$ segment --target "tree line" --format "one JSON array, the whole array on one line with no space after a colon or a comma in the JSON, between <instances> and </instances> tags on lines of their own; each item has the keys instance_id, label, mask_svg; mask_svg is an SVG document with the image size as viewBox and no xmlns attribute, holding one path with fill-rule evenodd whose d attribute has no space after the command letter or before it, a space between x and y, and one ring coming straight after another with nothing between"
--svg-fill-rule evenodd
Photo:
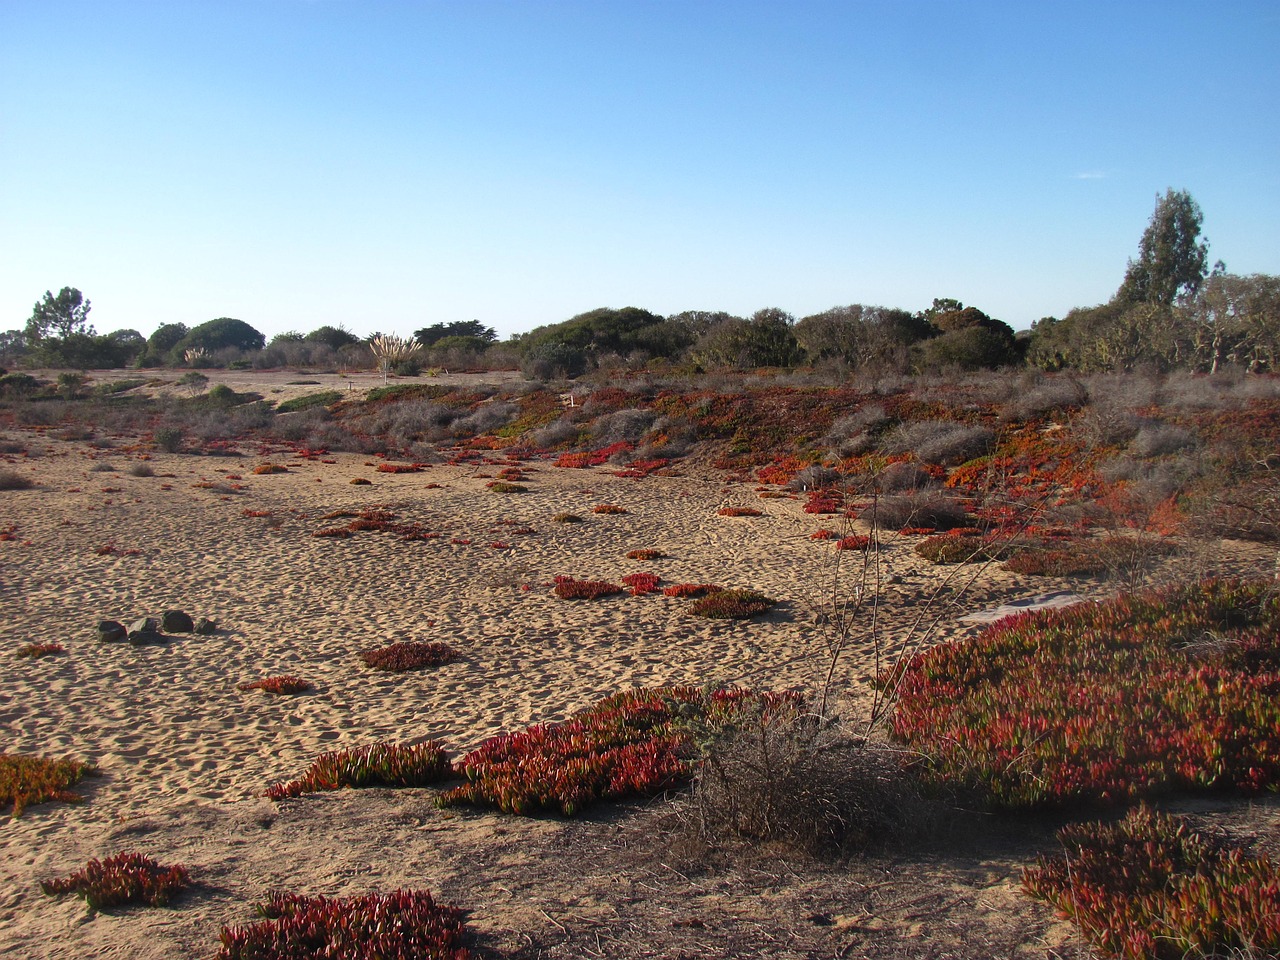
<instances>
[{"instance_id":1,"label":"tree line","mask_svg":"<svg viewBox=\"0 0 1280 960\"><path fill-rule=\"evenodd\" d=\"M968 371L1026 364L1047 370L1122 371L1137 369L1216 371L1228 365L1262 373L1280 368L1280 276L1229 274L1222 262L1208 264L1208 241L1201 237L1202 211L1188 192L1168 189L1157 204L1115 295L1106 303L1039 320L1022 334L980 309L951 298L937 298L923 311L857 304L837 307L798 319L778 308L765 308L747 317L712 311L687 311L663 317L638 307L600 308L499 341L494 329L475 320L433 324L413 332L420 349L402 362L395 372L410 376L428 366L461 369L519 366L532 378L574 377L597 368L675 366L690 370L827 367L833 370ZM224 316L190 328L181 323L164 324L147 338L132 329L98 335L88 321L90 304L77 289L67 287L38 301L24 329L0 333L0 364L61 368L363 365L371 359L369 345L379 334L362 339L342 326L322 326L306 334L290 331L269 340L246 322Z\"/></svg>"}]
</instances>

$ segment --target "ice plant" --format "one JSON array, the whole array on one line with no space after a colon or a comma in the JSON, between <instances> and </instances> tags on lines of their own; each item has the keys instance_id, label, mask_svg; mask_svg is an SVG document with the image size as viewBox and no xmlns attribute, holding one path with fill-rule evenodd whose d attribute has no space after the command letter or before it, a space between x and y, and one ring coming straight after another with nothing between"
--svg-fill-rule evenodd
<instances>
[{"instance_id":1,"label":"ice plant","mask_svg":"<svg viewBox=\"0 0 1280 960\"><path fill-rule=\"evenodd\" d=\"M692 615L713 619L748 619L766 612L778 602L752 589L727 589L711 593L695 601L688 609Z\"/></svg>"},{"instance_id":2,"label":"ice plant","mask_svg":"<svg viewBox=\"0 0 1280 960\"><path fill-rule=\"evenodd\" d=\"M84 798L68 789L85 777L96 776L98 772L92 765L72 759L55 759L17 754L0 754L0 807L11 805L11 816L20 816L26 806L53 800L68 803L81 803Z\"/></svg>"},{"instance_id":3,"label":"ice plant","mask_svg":"<svg viewBox=\"0 0 1280 960\"><path fill-rule=\"evenodd\" d=\"M389 894L371 894L340 898L308 897L276 892L258 909L265 919L246 926L223 928L220 935L221 946L215 960L307 960L321 956L330 960L470 960L471 953L463 944L466 932L461 909L436 903L428 891L397 890Z\"/></svg>"},{"instance_id":4,"label":"ice plant","mask_svg":"<svg viewBox=\"0 0 1280 960\"><path fill-rule=\"evenodd\" d=\"M80 870L64 878L42 882L41 887L45 895L56 896L74 893L82 897L92 909L103 909L136 904L164 907L189 884L188 870L181 865L165 866L139 853L122 853L102 860L91 860Z\"/></svg>"},{"instance_id":5,"label":"ice plant","mask_svg":"<svg viewBox=\"0 0 1280 960\"><path fill-rule=\"evenodd\" d=\"M1172 790L1260 792L1280 786L1280 602L1272 581L1213 580L1118 597L1109 602L1007 618L972 639L931 648L879 680L898 695L890 726L896 736L925 757L934 776L971 787L996 806L1031 807L1048 804L1121 802Z\"/></svg>"},{"instance_id":6,"label":"ice plant","mask_svg":"<svg viewBox=\"0 0 1280 960\"><path fill-rule=\"evenodd\" d=\"M243 691L258 690L274 694L296 694L310 691L314 689L314 685L307 680L287 675L270 677L255 681L239 684L237 688Z\"/></svg>"},{"instance_id":7,"label":"ice plant","mask_svg":"<svg viewBox=\"0 0 1280 960\"><path fill-rule=\"evenodd\" d=\"M1280 949L1280 868L1265 858L1251 858L1197 834L1183 820L1159 814L1142 805L1117 824L1089 823L1065 827L1058 836L1066 851L1063 857L1041 858L1037 866L1023 871L1023 887L1033 896L1051 903L1078 925L1084 937L1108 954L1130 960L1177 960L1193 956L1276 956Z\"/></svg>"},{"instance_id":8,"label":"ice plant","mask_svg":"<svg viewBox=\"0 0 1280 960\"><path fill-rule=\"evenodd\" d=\"M414 787L435 784L448 777L449 766L444 749L433 740L407 746L381 742L358 748L335 751L320 755L304 775L296 780L274 784L268 788L266 795L269 799L278 800L300 796L305 793L336 790L344 788L387 787Z\"/></svg>"},{"instance_id":9,"label":"ice plant","mask_svg":"<svg viewBox=\"0 0 1280 960\"><path fill-rule=\"evenodd\" d=\"M442 642L397 642L383 648L365 651L359 655L365 664L375 669L390 672L401 672L443 665L457 661L460 657L456 650Z\"/></svg>"},{"instance_id":10,"label":"ice plant","mask_svg":"<svg viewBox=\"0 0 1280 960\"><path fill-rule=\"evenodd\" d=\"M595 581L579 580L565 576L555 576L553 592L561 599L572 600L584 599L593 600L603 596L618 594L624 592L624 587L605 581Z\"/></svg>"},{"instance_id":11,"label":"ice plant","mask_svg":"<svg viewBox=\"0 0 1280 960\"><path fill-rule=\"evenodd\" d=\"M65 652L64 646L56 642L31 642L23 645L18 648L15 655L19 658L37 658Z\"/></svg>"},{"instance_id":12,"label":"ice plant","mask_svg":"<svg viewBox=\"0 0 1280 960\"><path fill-rule=\"evenodd\" d=\"M655 574L645 572L625 575L621 579L623 584L630 588L632 596L640 596L650 593L655 592L661 579Z\"/></svg>"},{"instance_id":13,"label":"ice plant","mask_svg":"<svg viewBox=\"0 0 1280 960\"><path fill-rule=\"evenodd\" d=\"M793 706L797 699L792 695L723 690L707 694L690 687L670 687L617 693L561 723L531 726L523 731L490 739L456 762L453 769L468 782L441 795L439 801L444 807L461 803L496 807L506 812L527 815L549 812L573 815L596 801L654 794L681 784L691 776L690 758L695 754L683 724L695 716L713 724L729 722L744 710L769 711Z\"/></svg>"}]
</instances>

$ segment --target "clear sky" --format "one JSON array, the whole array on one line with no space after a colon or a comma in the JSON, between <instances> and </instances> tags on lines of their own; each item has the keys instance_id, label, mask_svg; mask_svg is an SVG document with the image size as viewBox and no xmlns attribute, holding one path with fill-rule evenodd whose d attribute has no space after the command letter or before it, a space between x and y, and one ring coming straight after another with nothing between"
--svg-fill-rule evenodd
<instances>
[{"instance_id":1,"label":"clear sky","mask_svg":"<svg viewBox=\"0 0 1280 960\"><path fill-rule=\"evenodd\" d=\"M1280 273L1280 3L1252 2L818 0L419 0L0 0L0 329L21 328L44 291L76 286L91 300L98 332L234 316L271 335L339 323L362 335L476 318L507 336L599 306L748 313L774 305L799 316L850 302L923 309L937 296L955 297L1023 330L1037 319L1110 298L1164 189L1188 189L1203 208L1210 255L1238 273Z\"/></svg>"}]
</instances>

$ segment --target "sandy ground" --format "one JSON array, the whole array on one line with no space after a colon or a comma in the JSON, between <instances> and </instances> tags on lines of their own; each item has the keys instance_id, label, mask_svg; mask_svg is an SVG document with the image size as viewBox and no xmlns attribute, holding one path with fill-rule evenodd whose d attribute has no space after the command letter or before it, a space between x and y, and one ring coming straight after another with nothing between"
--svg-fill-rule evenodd
<instances>
[{"instance_id":1,"label":"sandy ground","mask_svg":"<svg viewBox=\"0 0 1280 960\"><path fill-rule=\"evenodd\" d=\"M536 463L523 494L494 494L486 485L499 467L437 466L416 474L378 474L371 458L344 454L306 462L248 445L239 458L172 455L40 438L30 444L40 457L7 456L4 467L32 477L36 489L0 493L0 530L13 526L16 539L0 543L1 642L58 641L67 653L35 660L0 657L0 714L4 751L75 756L100 766L103 776L85 782L83 805L45 804L0 825L0 957L176 957L212 956L221 926L253 920L252 906L271 890L336 895L414 886L469 909L481 952L514 956L1083 956L1068 927L1017 893L1017 870L1034 855L1006 837L976 847L967 833L949 859L805 868L797 875L782 860L702 874L675 864L657 838L673 809L663 800L571 822L435 809L430 791L348 791L275 804L262 797L267 784L299 775L319 752L378 741L440 740L457 753L529 722L558 720L618 689L663 684L739 684L776 689L815 683L826 667L822 632L813 623L814 594L857 584L857 565L808 535L832 519L805 515L796 499L761 500L751 486L694 476L636 480ZM924 610L935 643L982 629L958 620L961 613L1072 585L990 571L955 608L925 603L940 578L899 540L885 548L883 644L855 637L836 674L850 712L859 715L878 657L898 651ZM176 908L95 915L75 899L47 899L37 884L124 849L188 865L198 885ZM677 581L755 587L783 601L772 614L750 623L690 618L684 601L658 596L562 602L549 589L554 575L615 580L640 569ZM176 608L218 622L213 636L177 635L161 647L98 643L93 629L99 619L131 620ZM344 541L312 537L327 512L378 506L442 535L409 544L385 533L364 532ZM464 655L455 665L398 675L368 670L358 653L401 640L445 640ZM297 698L242 691L236 685L279 673L307 678L317 691ZM723 506L756 506L759 518L719 517ZM634 562L627 551L659 547L666 559ZM288 465L287 474L253 475L264 461ZM623 516L591 513L604 502L623 506ZM551 521L566 510L585 518L575 525ZM155 476L130 475L144 456Z\"/></svg>"}]
</instances>

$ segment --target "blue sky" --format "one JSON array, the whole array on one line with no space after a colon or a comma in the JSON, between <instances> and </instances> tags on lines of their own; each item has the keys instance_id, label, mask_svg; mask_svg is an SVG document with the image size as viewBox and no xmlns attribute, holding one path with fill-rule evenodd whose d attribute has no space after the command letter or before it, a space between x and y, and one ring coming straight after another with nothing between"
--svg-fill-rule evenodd
<instances>
[{"instance_id":1,"label":"blue sky","mask_svg":"<svg viewBox=\"0 0 1280 960\"><path fill-rule=\"evenodd\" d=\"M22 327L44 290L75 285L90 299L98 332L237 316L268 335L340 323L357 333L409 332L432 323L477 319L507 336L599 306L723 310L743 315L774 305L799 316L849 302L923 309L937 296L957 297L1023 330L1038 318L1109 299L1163 190L1188 189L1203 208L1211 255L1238 273L1280 273L1280 4L1265 2L750 2L650 0L383 2L376 0L96 0L0 0L0 330Z\"/></svg>"}]
</instances>

